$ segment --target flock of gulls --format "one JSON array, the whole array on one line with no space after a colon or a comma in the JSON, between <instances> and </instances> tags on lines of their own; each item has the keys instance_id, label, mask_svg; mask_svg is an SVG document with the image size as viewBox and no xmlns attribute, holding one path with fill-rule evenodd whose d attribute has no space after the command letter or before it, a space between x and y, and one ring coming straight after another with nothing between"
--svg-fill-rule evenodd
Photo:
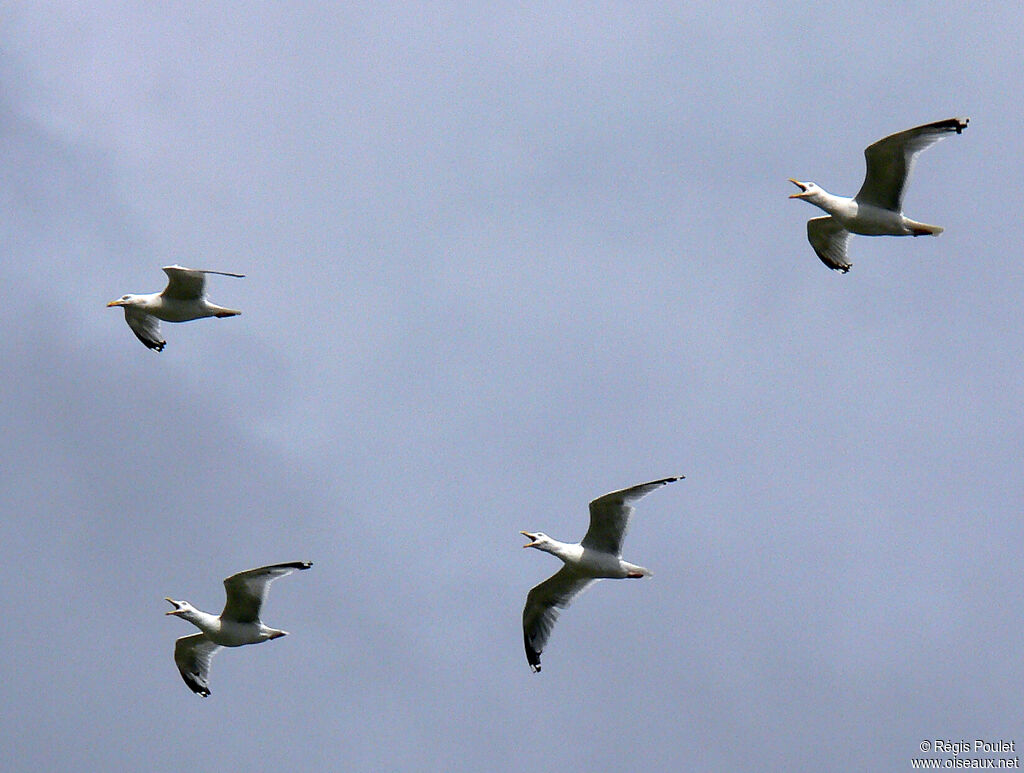
<instances>
[{"instance_id":1,"label":"flock of gulls","mask_svg":"<svg viewBox=\"0 0 1024 773\"><path fill-rule=\"evenodd\" d=\"M801 190L790 197L806 200L828 214L807 221L807 237L818 258L828 267L846 274L851 266L845 248L849 234L903 236L939 235L943 228L915 221L903 216L902 200L917 154L952 133L961 134L970 119L953 118L894 133L866 147L866 177L858 193L852 198L833 195L812 182L788 179ZM682 479L682 475L647 482L600 496L590 503L590 526L579 543L563 543L541 532L521 532L529 541L524 547L551 553L564 563L558 571L529 591L522 617L526 661L534 673L541 671L541 656L559 614L586 586L599 579L637 579L652 575L647 568L622 560L622 545L636 501L658 488ZM288 632L266 626L259 617L271 582L295 571L310 569L311 561L274 564L240 572L225 579L226 603L219 617L197 609L187 602L165 598L174 608L166 613L187 620L201 632L177 639L173 658L186 685L203 698L210 695L209 674L212 657L223 647L237 647L281 638ZM242 312L211 303L204 294L207 274L240 277L244 275L218 271L193 269L175 265L162 268L169 280L161 293L124 295L106 306L124 308L126 323L145 346L159 352L167 345L161 334L160 322L184 322L202 318L238 316Z\"/></svg>"}]
</instances>

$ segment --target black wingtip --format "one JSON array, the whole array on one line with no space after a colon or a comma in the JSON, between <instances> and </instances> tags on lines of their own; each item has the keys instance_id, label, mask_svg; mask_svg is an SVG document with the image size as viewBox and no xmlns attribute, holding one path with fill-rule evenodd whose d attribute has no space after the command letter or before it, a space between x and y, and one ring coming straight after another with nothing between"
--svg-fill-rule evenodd
<instances>
[{"instance_id":1,"label":"black wingtip","mask_svg":"<svg viewBox=\"0 0 1024 773\"><path fill-rule=\"evenodd\" d=\"M528 648L526 652L528 663L533 673L537 673L541 671L540 653Z\"/></svg>"},{"instance_id":2,"label":"black wingtip","mask_svg":"<svg viewBox=\"0 0 1024 773\"><path fill-rule=\"evenodd\" d=\"M834 271L844 274L848 273L853 263L837 263L830 260L827 260L820 255L818 255L819 258L826 267Z\"/></svg>"},{"instance_id":3,"label":"black wingtip","mask_svg":"<svg viewBox=\"0 0 1024 773\"><path fill-rule=\"evenodd\" d=\"M540 661L541 652L532 646L529 634L524 629L524 643L527 660L532 672L537 674L541 669L541 659Z\"/></svg>"},{"instance_id":4,"label":"black wingtip","mask_svg":"<svg viewBox=\"0 0 1024 773\"><path fill-rule=\"evenodd\" d=\"M264 569L283 569L306 570L312 567L313 562L309 561L296 561L294 562L289 562L276 564L266 567L261 567Z\"/></svg>"},{"instance_id":5,"label":"black wingtip","mask_svg":"<svg viewBox=\"0 0 1024 773\"><path fill-rule=\"evenodd\" d=\"M186 684L193 692L201 697L205 698L210 696L211 692L208 686L202 682L193 674L182 671L181 674L183 680Z\"/></svg>"},{"instance_id":6,"label":"black wingtip","mask_svg":"<svg viewBox=\"0 0 1024 773\"><path fill-rule=\"evenodd\" d=\"M966 118L956 117L936 122L927 126L936 129L954 131L958 134L962 133L969 123L970 119Z\"/></svg>"}]
</instances>

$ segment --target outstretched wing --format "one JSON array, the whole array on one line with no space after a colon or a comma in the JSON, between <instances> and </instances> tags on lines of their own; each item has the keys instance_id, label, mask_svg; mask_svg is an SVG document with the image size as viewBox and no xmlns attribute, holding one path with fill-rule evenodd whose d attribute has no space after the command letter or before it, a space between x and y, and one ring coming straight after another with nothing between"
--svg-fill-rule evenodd
<instances>
[{"instance_id":1,"label":"outstretched wing","mask_svg":"<svg viewBox=\"0 0 1024 773\"><path fill-rule=\"evenodd\" d=\"M848 272L852 265L847 260L846 248L849 232L836 220L830 216L824 216L810 219L807 223L807 233L808 239L816 254L823 263L830 268L844 273Z\"/></svg>"},{"instance_id":2,"label":"outstretched wing","mask_svg":"<svg viewBox=\"0 0 1024 773\"><path fill-rule=\"evenodd\" d=\"M227 600L220 618L243 623L251 623L259 620L260 610L269 590L270 583L277 578L285 576L295 571L308 569L312 566L312 562L291 562L256 568L235 574L224 580Z\"/></svg>"},{"instance_id":3,"label":"outstretched wing","mask_svg":"<svg viewBox=\"0 0 1024 773\"><path fill-rule=\"evenodd\" d=\"M216 274L240 278L245 275L208 270L191 269L177 265L167 266L162 269L168 275L168 284L161 294L165 298L180 300L196 300L204 297L205 287L205 274Z\"/></svg>"},{"instance_id":4,"label":"outstretched wing","mask_svg":"<svg viewBox=\"0 0 1024 773\"><path fill-rule=\"evenodd\" d=\"M136 307L125 305L124 309L126 322L140 341L149 348L161 352L167 343L161 336L159 320L150 314Z\"/></svg>"},{"instance_id":5,"label":"outstretched wing","mask_svg":"<svg viewBox=\"0 0 1024 773\"><path fill-rule=\"evenodd\" d=\"M209 672L212 658L221 647L208 639L204 633L199 633L177 639L175 647L174 660L185 683L192 691L203 697L208 697L210 693L209 684Z\"/></svg>"},{"instance_id":6,"label":"outstretched wing","mask_svg":"<svg viewBox=\"0 0 1024 773\"><path fill-rule=\"evenodd\" d=\"M639 484L635 486L603 495L590 503L590 526L581 543L583 548L620 556L622 542L628 530L629 519L634 509L632 503L659 487L678 480L684 476L677 476Z\"/></svg>"},{"instance_id":7,"label":"outstretched wing","mask_svg":"<svg viewBox=\"0 0 1024 773\"><path fill-rule=\"evenodd\" d=\"M540 656L546 644L561 609L568 607L572 599L591 582L592 578L582 577L567 566L563 566L558 572L536 586L529 592L523 614L524 645L528 662L533 672L541 671Z\"/></svg>"},{"instance_id":8,"label":"outstretched wing","mask_svg":"<svg viewBox=\"0 0 1024 773\"><path fill-rule=\"evenodd\" d=\"M867 168L865 180L855 199L859 203L864 203L898 212L902 210L902 198L917 155L952 132L959 134L965 129L970 119L951 118L906 130L886 137L865 148L865 155Z\"/></svg>"}]
</instances>

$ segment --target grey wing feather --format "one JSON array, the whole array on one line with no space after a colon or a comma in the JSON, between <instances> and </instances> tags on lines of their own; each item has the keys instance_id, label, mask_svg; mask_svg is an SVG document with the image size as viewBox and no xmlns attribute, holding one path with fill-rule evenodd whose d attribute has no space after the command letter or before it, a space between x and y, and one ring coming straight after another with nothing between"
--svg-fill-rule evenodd
<instances>
[{"instance_id":1,"label":"grey wing feather","mask_svg":"<svg viewBox=\"0 0 1024 773\"><path fill-rule=\"evenodd\" d=\"M161 352L167 343L161 336L159 320L150 314L135 307L125 305L124 309L126 322L138 339L149 348Z\"/></svg>"},{"instance_id":2,"label":"grey wing feather","mask_svg":"<svg viewBox=\"0 0 1024 773\"><path fill-rule=\"evenodd\" d=\"M629 519L633 511L632 503L659 487L678 480L684 476L677 476L639 484L632 487L606 494L592 501L589 506L591 519L589 528L581 543L583 548L613 554L620 557L622 543L628 530Z\"/></svg>"},{"instance_id":3,"label":"grey wing feather","mask_svg":"<svg viewBox=\"0 0 1024 773\"><path fill-rule=\"evenodd\" d=\"M175 646L174 660L185 683L194 692L203 697L208 697L210 693L209 684L209 673L212 658L221 647L209 640L203 632L177 639Z\"/></svg>"},{"instance_id":4,"label":"grey wing feather","mask_svg":"<svg viewBox=\"0 0 1024 773\"><path fill-rule=\"evenodd\" d=\"M308 569L312 566L312 562L291 562L261 567L237 573L225 579L224 584L227 598L221 617L227 620L249 623L258 621L261 607L268 593L270 583L277 578L285 576L295 571Z\"/></svg>"},{"instance_id":5,"label":"grey wing feather","mask_svg":"<svg viewBox=\"0 0 1024 773\"><path fill-rule=\"evenodd\" d=\"M192 269L175 265L167 266L162 269L168 275L168 283L161 295L167 298L182 300L195 300L203 297L205 290L205 274L216 274L241 278L245 275L210 270Z\"/></svg>"},{"instance_id":6,"label":"grey wing feather","mask_svg":"<svg viewBox=\"0 0 1024 773\"><path fill-rule=\"evenodd\" d=\"M869 204L898 212L902 210L902 199L917 155L952 132L961 133L968 123L969 119L953 118L916 127L888 136L865 148L867 170L863 185L855 198L856 202Z\"/></svg>"},{"instance_id":7,"label":"grey wing feather","mask_svg":"<svg viewBox=\"0 0 1024 773\"><path fill-rule=\"evenodd\" d=\"M590 583L593 579L580 576L564 565L558 572L536 586L529 592L523 614L524 645L528 662L534 672L541 671L540 656L548 640L560 610L568 607L574 597Z\"/></svg>"},{"instance_id":8,"label":"grey wing feather","mask_svg":"<svg viewBox=\"0 0 1024 773\"><path fill-rule=\"evenodd\" d=\"M829 268L845 273L849 271L852 265L847 259L847 244L849 233L837 220L830 216L825 216L811 219L807 222L807 233L808 239L817 256Z\"/></svg>"}]
</instances>

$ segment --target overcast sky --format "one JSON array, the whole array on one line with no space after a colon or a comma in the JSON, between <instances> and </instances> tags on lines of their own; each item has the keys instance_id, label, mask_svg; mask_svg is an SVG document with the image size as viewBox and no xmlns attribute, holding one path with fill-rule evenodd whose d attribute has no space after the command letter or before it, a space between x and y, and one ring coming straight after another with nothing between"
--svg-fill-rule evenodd
<instances>
[{"instance_id":1,"label":"overcast sky","mask_svg":"<svg viewBox=\"0 0 1024 773\"><path fill-rule=\"evenodd\" d=\"M1 465L0 592L6 661L0 681L2 755L20 770L603 770L892 770L908 768L923 739L1004 738L1022 744L1024 367L1021 241L1023 23L1018 3L407 3L242 4L17 3L0 12ZM826 270L806 242L805 222L819 211L789 197L791 175L851 196L863 180L863 147L886 134L960 114L972 124L921 156L904 204L909 217L946 227L940 239L851 238L849 275ZM686 480L652 493L638 508L623 556L654 571L649 580L599 583L562 615L535 676L522 651L521 612L527 590L559 568L553 556L522 549L521 528L575 541L586 531L588 501L611 490L682 472ZM217 655L206 701L188 691L172 663L174 640L196 629L164 614L167 595L219 612L226 575L264 563L312 559L313 569L275 583L263 619L292 636ZM244 273L246 279L210 278L210 299L245 312L236 318L164 326L165 352L145 350L107 300L161 289L170 263Z\"/></svg>"}]
</instances>

